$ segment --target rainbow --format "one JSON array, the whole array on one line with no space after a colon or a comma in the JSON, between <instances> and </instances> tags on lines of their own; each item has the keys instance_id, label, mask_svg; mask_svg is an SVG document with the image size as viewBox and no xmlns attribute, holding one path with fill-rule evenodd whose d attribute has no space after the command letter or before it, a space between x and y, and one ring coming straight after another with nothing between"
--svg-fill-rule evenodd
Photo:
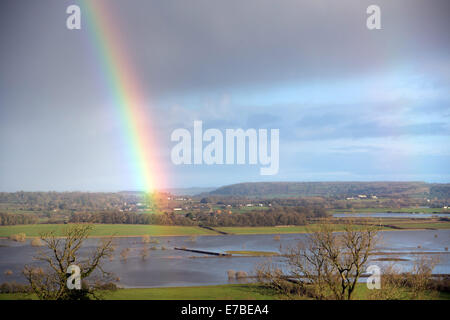
<instances>
[{"instance_id":1,"label":"rainbow","mask_svg":"<svg viewBox=\"0 0 450 320\"><path fill-rule=\"evenodd\" d=\"M96 54L103 78L110 98L123 130L123 138L127 146L130 165L135 181L135 186L149 194L154 192L163 178L162 171L158 164L154 151L158 149L154 135L152 135L151 116L146 108L146 99L138 77L133 68L131 61L127 55L127 48L119 30L116 18L112 16L111 8L112 4L97 0L81 0L82 22L86 21L82 27L87 29Z\"/></svg>"}]
</instances>

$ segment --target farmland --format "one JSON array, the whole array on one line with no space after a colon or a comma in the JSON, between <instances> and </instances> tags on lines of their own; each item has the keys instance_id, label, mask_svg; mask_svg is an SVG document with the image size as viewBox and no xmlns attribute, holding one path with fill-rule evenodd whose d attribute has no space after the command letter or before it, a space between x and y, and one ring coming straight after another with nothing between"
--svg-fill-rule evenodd
<instances>
[{"instance_id":1,"label":"farmland","mask_svg":"<svg viewBox=\"0 0 450 320\"><path fill-rule=\"evenodd\" d=\"M94 224L93 229L91 233L91 237L113 236L141 236L145 235L156 236L178 236L201 235L206 235L217 234L213 231L194 226L170 226L148 225L115 224ZM3 226L0 227L0 237L7 237L13 234L21 233L25 233L27 237L37 237L40 233L53 231L58 236L62 236L64 231L68 225L60 224L36 224L32 225L25 225Z\"/></svg>"},{"instance_id":2,"label":"farmland","mask_svg":"<svg viewBox=\"0 0 450 320\"><path fill-rule=\"evenodd\" d=\"M184 287L156 288L146 288L120 289L103 293L102 298L108 300L275 300L283 298L274 291L258 284L230 284L228 285L202 286ZM7 300L36 299L35 295L30 295L19 293L14 294L0 294L0 300ZM370 292L364 284L359 284L356 289L355 296L356 299L366 299L370 298ZM450 294L446 292L438 292L437 295L426 293L425 299L442 300L450 300ZM409 300L411 295L408 290L404 290L402 299ZM306 297L297 297L297 299L309 299Z\"/></svg>"}]
</instances>

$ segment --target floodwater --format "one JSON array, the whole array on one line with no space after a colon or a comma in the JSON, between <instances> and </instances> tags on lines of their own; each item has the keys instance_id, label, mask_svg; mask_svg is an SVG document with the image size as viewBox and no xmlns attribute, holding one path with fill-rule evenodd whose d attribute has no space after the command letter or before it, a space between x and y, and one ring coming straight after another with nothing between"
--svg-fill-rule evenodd
<instances>
[{"instance_id":1,"label":"floodwater","mask_svg":"<svg viewBox=\"0 0 450 320\"><path fill-rule=\"evenodd\" d=\"M405 212L393 213L380 212L380 213L375 212L373 213L334 213L332 217L341 218L353 218L351 217L359 218L363 217L368 218L404 218L409 219L414 218L442 218L440 217L450 218L450 213L441 213L437 214L429 213L409 213Z\"/></svg>"},{"instance_id":2,"label":"floodwater","mask_svg":"<svg viewBox=\"0 0 450 320\"><path fill-rule=\"evenodd\" d=\"M256 265L268 259L267 257L221 257L176 250L173 247L181 247L218 252L224 252L230 250L280 251L280 246L284 248L295 245L299 241L304 241L308 234L281 234L279 240L272 235L233 235L199 236L194 239L187 237L159 237L160 244L148 244L148 246L166 247L166 250L150 250L148 259L143 261L140 255L143 245L141 237L119 238L115 239L117 247L113 261L105 261L104 269L113 273L120 278L119 285L125 287L149 287L192 286L226 284L231 282L227 276L227 270L244 271L250 274L254 273ZM444 249L449 246L450 230L412 230L410 231L386 231L381 233L381 241L376 250L384 254L373 258L388 257L398 257L407 261L395 261L396 266L401 267L406 270L412 266L415 259L427 252L427 256L439 257L439 262L433 271L435 273L450 273L450 253ZM20 243L0 238L0 283L8 281L25 282L21 272L25 264L34 263L32 258L36 252L37 248L31 246L29 242ZM88 239L82 251L86 252L93 249L99 240L95 239ZM124 261L120 259L120 252L126 248L130 248L128 259ZM369 264L376 264L381 267L389 262L373 261ZM13 275L6 275L5 270L13 270ZM283 258L274 258L280 263Z\"/></svg>"}]
</instances>

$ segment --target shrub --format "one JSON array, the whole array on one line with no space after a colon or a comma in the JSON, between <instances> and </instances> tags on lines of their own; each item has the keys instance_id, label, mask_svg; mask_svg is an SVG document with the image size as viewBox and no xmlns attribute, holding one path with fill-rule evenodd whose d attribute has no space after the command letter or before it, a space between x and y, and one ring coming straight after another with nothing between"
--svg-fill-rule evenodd
<instances>
[{"instance_id":1,"label":"shrub","mask_svg":"<svg viewBox=\"0 0 450 320\"><path fill-rule=\"evenodd\" d=\"M121 261L122 260L126 262L127 261L130 250L129 248L126 248L122 250L120 254Z\"/></svg>"},{"instance_id":2,"label":"shrub","mask_svg":"<svg viewBox=\"0 0 450 320\"><path fill-rule=\"evenodd\" d=\"M12 293L11 286L11 284L6 282L0 285L0 293Z\"/></svg>"},{"instance_id":3,"label":"shrub","mask_svg":"<svg viewBox=\"0 0 450 320\"><path fill-rule=\"evenodd\" d=\"M118 289L116 284L112 282L106 282L108 283L99 284L94 287L98 290L102 290L115 291Z\"/></svg>"},{"instance_id":4,"label":"shrub","mask_svg":"<svg viewBox=\"0 0 450 320\"><path fill-rule=\"evenodd\" d=\"M154 244L158 244L161 242L157 239L152 238L148 235L144 235L143 237L142 235L142 242L146 244L150 244L148 243Z\"/></svg>"},{"instance_id":5,"label":"shrub","mask_svg":"<svg viewBox=\"0 0 450 320\"><path fill-rule=\"evenodd\" d=\"M9 236L9 239L14 241L21 242L25 242L26 238L26 234L24 233L20 233L16 234L13 234Z\"/></svg>"},{"instance_id":6,"label":"shrub","mask_svg":"<svg viewBox=\"0 0 450 320\"><path fill-rule=\"evenodd\" d=\"M140 253L140 255L143 261L145 261L147 258L149 254L148 249L146 245L144 245L141 250Z\"/></svg>"},{"instance_id":7,"label":"shrub","mask_svg":"<svg viewBox=\"0 0 450 320\"><path fill-rule=\"evenodd\" d=\"M422 256L415 259L412 270L402 273L400 269L395 267L395 265L389 265L383 273L381 286L384 290L372 290L370 295L371 299L381 299L386 300L401 299L404 294L404 289L407 289L409 293L409 299L424 299L425 296L437 297L437 290L445 291L449 283L447 279L433 279L432 274L432 270L439 260L426 256Z\"/></svg>"},{"instance_id":8,"label":"shrub","mask_svg":"<svg viewBox=\"0 0 450 320\"><path fill-rule=\"evenodd\" d=\"M432 288L440 292L450 292L450 277L445 275L446 276L442 276L437 279L432 279L430 282L431 289Z\"/></svg>"},{"instance_id":9,"label":"shrub","mask_svg":"<svg viewBox=\"0 0 450 320\"><path fill-rule=\"evenodd\" d=\"M192 242L192 243L197 241L197 235L193 235L191 236L190 236L188 240L185 241L191 242Z\"/></svg>"},{"instance_id":10,"label":"shrub","mask_svg":"<svg viewBox=\"0 0 450 320\"><path fill-rule=\"evenodd\" d=\"M236 276L236 272L233 270L227 270L228 279L234 279Z\"/></svg>"},{"instance_id":11,"label":"shrub","mask_svg":"<svg viewBox=\"0 0 450 320\"><path fill-rule=\"evenodd\" d=\"M149 235L144 235L143 237L142 235L142 239L141 237L143 243L150 243L150 239L151 240Z\"/></svg>"},{"instance_id":12,"label":"shrub","mask_svg":"<svg viewBox=\"0 0 450 320\"><path fill-rule=\"evenodd\" d=\"M44 245L40 238L33 238L33 240L31 242L31 246L36 247L40 247Z\"/></svg>"},{"instance_id":13,"label":"shrub","mask_svg":"<svg viewBox=\"0 0 450 320\"><path fill-rule=\"evenodd\" d=\"M27 293L31 292L31 289L29 285L20 284L15 282L5 282L0 285L0 293Z\"/></svg>"},{"instance_id":14,"label":"shrub","mask_svg":"<svg viewBox=\"0 0 450 320\"><path fill-rule=\"evenodd\" d=\"M236 279L247 278L248 276L247 272L243 271L240 271L236 272L236 276L235 274Z\"/></svg>"}]
</instances>

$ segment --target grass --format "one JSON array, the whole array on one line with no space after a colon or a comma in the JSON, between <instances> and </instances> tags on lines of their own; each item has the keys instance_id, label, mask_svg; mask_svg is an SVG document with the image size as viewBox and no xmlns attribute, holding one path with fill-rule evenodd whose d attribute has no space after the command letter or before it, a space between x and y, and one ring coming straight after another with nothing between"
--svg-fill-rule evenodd
<instances>
[{"instance_id":1,"label":"grass","mask_svg":"<svg viewBox=\"0 0 450 320\"><path fill-rule=\"evenodd\" d=\"M120 289L105 296L106 299L129 300L162 300L166 299L171 300L184 300L188 299L197 300L266 300L277 299L277 294L270 290L257 285L251 285L233 284L231 285L203 286L189 287L161 288L133 289Z\"/></svg>"},{"instance_id":2,"label":"grass","mask_svg":"<svg viewBox=\"0 0 450 320\"><path fill-rule=\"evenodd\" d=\"M306 226L290 226L286 227L218 227L214 229L233 234L268 234L291 233L303 233L307 232Z\"/></svg>"},{"instance_id":3,"label":"grass","mask_svg":"<svg viewBox=\"0 0 450 320\"><path fill-rule=\"evenodd\" d=\"M303 226L286 226L264 227L224 227L214 228L217 230L233 234L277 234L300 233L307 233L313 231L317 227L316 223ZM340 224L333 224L335 231L343 231L344 226ZM387 227L382 227L382 230L394 230L394 229Z\"/></svg>"},{"instance_id":4,"label":"grass","mask_svg":"<svg viewBox=\"0 0 450 320\"><path fill-rule=\"evenodd\" d=\"M445 222L439 223L441 222L421 223L410 223L407 222L403 223L396 223L391 225L406 229L425 229L429 228L434 229L450 229L450 222Z\"/></svg>"},{"instance_id":5,"label":"grass","mask_svg":"<svg viewBox=\"0 0 450 320\"><path fill-rule=\"evenodd\" d=\"M239 255L250 256L275 256L280 254L276 252L262 251L226 251L226 253Z\"/></svg>"},{"instance_id":6,"label":"grass","mask_svg":"<svg viewBox=\"0 0 450 320\"><path fill-rule=\"evenodd\" d=\"M104 299L109 300L235 300L266 300L277 299L278 295L273 291L256 284L232 284L230 285L202 286L188 287L152 288L126 289L119 289L115 291L109 292L104 295ZM0 300L9 300L36 299L35 295L15 294L0 294Z\"/></svg>"},{"instance_id":7,"label":"grass","mask_svg":"<svg viewBox=\"0 0 450 320\"><path fill-rule=\"evenodd\" d=\"M316 223L303 226L290 226L260 227L218 227L214 229L232 234L278 234L301 233L307 233L312 231L317 227ZM381 222L383 224L404 229L450 229L450 222L440 222L436 220L423 221L419 221L411 219L402 219L390 220L388 219L381 219ZM344 226L341 224L333 224L334 231L342 231ZM398 229L384 226L380 229L384 231L391 230L400 230ZM374 219L366 221L379 226L380 220L372 220Z\"/></svg>"},{"instance_id":8,"label":"grass","mask_svg":"<svg viewBox=\"0 0 450 320\"><path fill-rule=\"evenodd\" d=\"M261 211L268 210L269 208L269 207L251 206L253 207L242 206L244 207L237 208L233 208L231 209L233 213L244 213L254 211Z\"/></svg>"},{"instance_id":9,"label":"grass","mask_svg":"<svg viewBox=\"0 0 450 320\"><path fill-rule=\"evenodd\" d=\"M172 226L150 225L112 224L94 224L91 234L92 237L113 236L141 236L145 235L156 236L182 236L205 235L220 235L216 231L210 230L194 226ZM403 229L450 229L450 221L440 221L436 219L425 220L423 219L406 219L386 218L382 219L358 218L359 221L365 219L369 223L377 225L381 224L396 227ZM317 224L309 224L302 226L285 226L263 227L216 227L213 229L231 234L277 234L300 233L306 233L314 230ZM69 226L66 224L35 224L31 225L0 226L0 237L8 237L14 234L25 233L27 237L37 237L40 233L54 231L57 236L62 236L64 231ZM343 224L333 224L335 231L343 231ZM385 225L381 230L400 230L386 226ZM334 218L338 220L342 218Z\"/></svg>"},{"instance_id":10,"label":"grass","mask_svg":"<svg viewBox=\"0 0 450 320\"><path fill-rule=\"evenodd\" d=\"M1 293L0 296L0 301L3 300L37 300L36 296L34 295L29 295L21 293Z\"/></svg>"},{"instance_id":11,"label":"grass","mask_svg":"<svg viewBox=\"0 0 450 320\"><path fill-rule=\"evenodd\" d=\"M370 294L371 296L372 291L367 288L366 284L362 283L358 283L353 294L353 299L358 300L365 300L370 299ZM427 291L429 292L424 292L420 299L421 300L450 300L450 292L433 292ZM400 289L403 291L400 295L400 300L410 300L414 298L410 290L406 289Z\"/></svg>"},{"instance_id":12,"label":"grass","mask_svg":"<svg viewBox=\"0 0 450 320\"><path fill-rule=\"evenodd\" d=\"M213 231L193 226L170 226L148 225L113 224L94 224L90 236L94 237L109 236L113 235L118 236L141 236L145 235L156 236L170 236L193 235L203 235L218 234ZM62 236L64 231L69 226L64 224L36 224L32 225L0 226L0 237L8 237L13 234L25 233L27 237L34 237L39 236L40 233L54 231L57 236Z\"/></svg>"},{"instance_id":13,"label":"grass","mask_svg":"<svg viewBox=\"0 0 450 320\"><path fill-rule=\"evenodd\" d=\"M152 288L126 289L119 289L115 291L105 293L103 298L107 300L276 300L284 298L274 291L258 284L230 284L228 285L202 286L188 287ZM354 293L353 299L359 300L364 299L369 299L372 292L367 288L365 284L359 283ZM31 299L36 300L36 295L14 294L0 294L0 300L16 300ZM437 295L427 292L420 298L426 300L450 300L450 293L446 292L439 292ZM411 294L406 288L401 296L402 301L411 299ZM299 297L299 299L308 299L308 297Z\"/></svg>"}]
</instances>

